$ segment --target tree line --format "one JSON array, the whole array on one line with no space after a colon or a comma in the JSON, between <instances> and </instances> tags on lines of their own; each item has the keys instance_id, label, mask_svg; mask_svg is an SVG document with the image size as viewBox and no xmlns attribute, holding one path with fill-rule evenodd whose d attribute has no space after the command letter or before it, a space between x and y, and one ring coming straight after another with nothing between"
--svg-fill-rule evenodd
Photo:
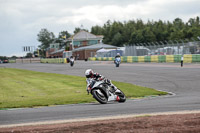
<instances>
[{"instance_id":1,"label":"tree line","mask_svg":"<svg viewBox=\"0 0 200 133\"><path fill-rule=\"evenodd\" d=\"M174 40L178 40L182 39L183 40L187 38L188 39L197 39L198 36L200 36L200 21L198 16L195 18L190 18L187 22L183 22L181 18L177 18L172 21L174 22L158 20L160 21L150 21L150 20L146 23L141 20L142 19L134 20L130 20L126 22L114 21L115 22L107 21L103 26L99 26L97 25L92 27L90 32L96 35L104 35L104 40L102 41L106 44L114 45L117 46L121 46L129 44L135 44L151 42L156 42Z\"/></svg>"}]
</instances>

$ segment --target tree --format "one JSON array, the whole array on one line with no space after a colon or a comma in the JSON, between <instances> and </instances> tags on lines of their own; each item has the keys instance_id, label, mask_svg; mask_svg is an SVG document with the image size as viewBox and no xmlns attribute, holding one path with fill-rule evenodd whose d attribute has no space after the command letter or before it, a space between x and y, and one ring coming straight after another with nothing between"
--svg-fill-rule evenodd
<instances>
[{"instance_id":1,"label":"tree","mask_svg":"<svg viewBox=\"0 0 200 133\"><path fill-rule=\"evenodd\" d=\"M126 44L130 44L131 40L132 42L131 36L134 31L136 31L135 22L134 20L130 20L132 21L128 21L127 24L125 21L122 32L122 37L125 45Z\"/></svg>"},{"instance_id":2,"label":"tree","mask_svg":"<svg viewBox=\"0 0 200 133\"><path fill-rule=\"evenodd\" d=\"M178 30L183 29L184 25L183 21L181 20L183 19L177 18L173 21L174 26L177 30L180 29Z\"/></svg>"},{"instance_id":3,"label":"tree","mask_svg":"<svg viewBox=\"0 0 200 133\"><path fill-rule=\"evenodd\" d=\"M158 22L153 22L152 24L154 25L149 26L156 38L156 40L150 40L153 41L158 41L169 40L167 39L169 35L167 29L168 31L167 23L162 22L164 21L159 20Z\"/></svg>"},{"instance_id":4,"label":"tree","mask_svg":"<svg viewBox=\"0 0 200 133\"><path fill-rule=\"evenodd\" d=\"M71 36L69 32L68 34L68 31L63 31L59 32L58 38L60 39L64 39L62 38L66 39L70 37Z\"/></svg>"},{"instance_id":5,"label":"tree","mask_svg":"<svg viewBox=\"0 0 200 133\"><path fill-rule=\"evenodd\" d=\"M25 57L28 58L32 58L33 54L31 53L27 53Z\"/></svg>"},{"instance_id":6,"label":"tree","mask_svg":"<svg viewBox=\"0 0 200 133\"><path fill-rule=\"evenodd\" d=\"M58 38L55 39L55 43L59 43L60 44L60 48L61 48L67 44L64 43L64 39L65 40L71 36L68 32L69 31L63 31L59 32Z\"/></svg>"},{"instance_id":7,"label":"tree","mask_svg":"<svg viewBox=\"0 0 200 133\"><path fill-rule=\"evenodd\" d=\"M131 33L131 36L129 40L128 44L133 44L137 43L136 38L137 34L138 33L135 32Z\"/></svg>"},{"instance_id":8,"label":"tree","mask_svg":"<svg viewBox=\"0 0 200 133\"><path fill-rule=\"evenodd\" d=\"M0 60L5 60L9 58L5 56L0 56Z\"/></svg>"},{"instance_id":9,"label":"tree","mask_svg":"<svg viewBox=\"0 0 200 133\"><path fill-rule=\"evenodd\" d=\"M78 33L79 31L83 30L88 32L88 30L86 29L82 29L78 27L76 27L74 31L74 34Z\"/></svg>"},{"instance_id":10,"label":"tree","mask_svg":"<svg viewBox=\"0 0 200 133\"><path fill-rule=\"evenodd\" d=\"M138 30L136 33L136 37L135 42L138 43L145 42L145 37L144 39L143 31L142 30Z\"/></svg>"},{"instance_id":11,"label":"tree","mask_svg":"<svg viewBox=\"0 0 200 133\"><path fill-rule=\"evenodd\" d=\"M41 29L41 30L37 36L38 36L38 41L41 42L41 45L39 45L39 49L40 48L44 50L47 49L50 45L55 39L55 36L53 32L50 32L46 29Z\"/></svg>"},{"instance_id":12,"label":"tree","mask_svg":"<svg viewBox=\"0 0 200 133\"><path fill-rule=\"evenodd\" d=\"M122 41L122 37L120 33L119 32L115 34L112 40L111 45L118 46L118 47L123 45Z\"/></svg>"},{"instance_id":13,"label":"tree","mask_svg":"<svg viewBox=\"0 0 200 133\"><path fill-rule=\"evenodd\" d=\"M109 20L104 24L103 29L103 34L104 36L103 43L107 44L111 44L110 43L112 39L112 36L110 34L111 25L112 25L110 20Z\"/></svg>"},{"instance_id":14,"label":"tree","mask_svg":"<svg viewBox=\"0 0 200 133\"><path fill-rule=\"evenodd\" d=\"M143 31L144 42L142 43L147 42L151 42L156 41L156 37L149 27L146 27Z\"/></svg>"},{"instance_id":15,"label":"tree","mask_svg":"<svg viewBox=\"0 0 200 133\"><path fill-rule=\"evenodd\" d=\"M10 58L12 59L17 59L17 55L16 57L15 55Z\"/></svg>"},{"instance_id":16,"label":"tree","mask_svg":"<svg viewBox=\"0 0 200 133\"><path fill-rule=\"evenodd\" d=\"M97 25L95 27L94 25L91 29L91 33L97 35L103 35L103 28Z\"/></svg>"},{"instance_id":17,"label":"tree","mask_svg":"<svg viewBox=\"0 0 200 133\"><path fill-rule=\"evenodd\" d=\"M174 19L172 22L159 20L160 21L149 21L145 23L140 19L134 20L130 20L127 22L121 23L123 22L115 22L117 21L111 22L109 19L102 27L97 25L93 27L92 28L91 30L93 34L100 34L104 35L104 39L103 42L107 44L115 45L116 46L120 46L124 44L132 44L150 42L156 42L174 40L178 40L188 38L188 39L197 38L200 34L200 20L198 16L196 18L192 18L186 23L183 22L182 19L178 18ZM120 42L121 44L118 43Z\"/></svg>"}]
</instances>

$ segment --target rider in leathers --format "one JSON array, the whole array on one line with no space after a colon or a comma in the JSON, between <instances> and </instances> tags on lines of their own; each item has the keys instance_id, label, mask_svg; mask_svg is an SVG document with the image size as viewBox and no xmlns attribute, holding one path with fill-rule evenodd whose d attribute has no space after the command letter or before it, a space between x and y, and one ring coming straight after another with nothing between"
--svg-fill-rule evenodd
<instances>
[{"instance_id":1,"label":"rider in leathers","mask_svg":"<svg viewBox=\"0 0 200 133\"><path fill-rule=\"evenodd\" d=\"M117 89L118 88L114 86L109 79L107 79L103 76L97 73L94 73L92 69L87 69L85 72L86 80L88 83L89 79L93 79L97 81L102 81L103 79L105 83L112 87L112 91L116 91Z\"/></svg>"}]
</instances>

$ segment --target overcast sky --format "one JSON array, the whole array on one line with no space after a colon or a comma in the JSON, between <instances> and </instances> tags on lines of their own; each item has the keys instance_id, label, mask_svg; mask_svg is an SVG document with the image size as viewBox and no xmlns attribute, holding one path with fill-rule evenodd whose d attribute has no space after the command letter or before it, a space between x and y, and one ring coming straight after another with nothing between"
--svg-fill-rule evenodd
<instances>
[{"instance_id":1,"label":"overcast sky","mask_svg":"<svg viewBox=\"0 0 200 133\"><path fill-rule=\"evenodd\" d=\"M27 54L22 52L22 46L34 46L36 47L41 44L37 41L37 35L42 28L46 28L57 36L59 32L66 30L70 33L73 33L75 27L79 27L82 25L86 29L90 30L92 26L98 25L102 26L107 20L114 20L123 22L130 20L142 19L143 21L152 20L156 21L160 19L161 20L168 20L172 22L175 18L180 17L185 23L191 18L195 18L200 15L200 0L0 0L0 56L14 56L12 55L21 56Z\"/></svg>"}]
</instances>

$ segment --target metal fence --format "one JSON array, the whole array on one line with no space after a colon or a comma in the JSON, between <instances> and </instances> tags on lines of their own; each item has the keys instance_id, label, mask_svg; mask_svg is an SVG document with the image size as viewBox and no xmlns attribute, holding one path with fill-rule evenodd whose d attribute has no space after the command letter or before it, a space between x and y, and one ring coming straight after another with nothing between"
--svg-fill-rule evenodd
<instances>
[{"instance_id":1,"label":"metal fence","mask_svg":"<svg viewBox=\"0 0 200 133\"><path fill-rule=\"evenodd\" d=\"M123 55L126 56L137 56L154 55L175 55L192 54L200 54L200 41L187 42L181 41L181 43L177 41L168 41L170 42L164 41L166 42L160 42L142 43L129 45L125 46L125 50Z\"/></svg>"}]
</instances>

